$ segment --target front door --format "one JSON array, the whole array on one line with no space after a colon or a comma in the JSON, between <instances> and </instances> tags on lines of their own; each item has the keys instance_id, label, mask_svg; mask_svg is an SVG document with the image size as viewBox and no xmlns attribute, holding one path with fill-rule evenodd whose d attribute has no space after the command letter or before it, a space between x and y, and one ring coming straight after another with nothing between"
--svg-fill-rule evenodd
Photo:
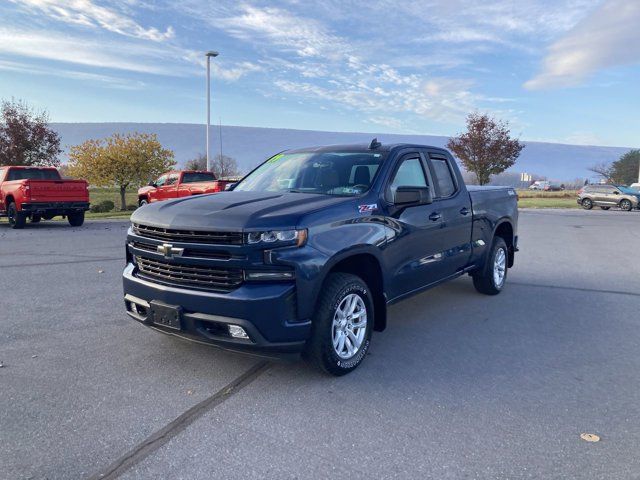
<instances>
[{"instance_id":1,"label":"front door","mask_svg":"<svg viewBox=\"0 0 640 480\"><path fill-rule=\"evenodd\" d=\"M383 254L385 258L385 265L389 270L389 283L387 290L390 299L415 291L446 276L443 261L444 241L442 216L437 206L433 204L399 208L392 204L396 189L401 186L433 188L425 161L419 152L404 154L398 162L385 191L386 206L388 210L387 223L390 227L388 231L388 242Z\"/></svg>"},{"instance_id":2,"label":"front door","mask_svg":"<svg viewBox=\"0 0 640 480\"><path fill-rule=\"evenodd\" d=\"M158 187L157 194L157 200L166 200L170 199L177 198L177 183L179 178L179 174L169 174L166 179L163 185Z\"/></svg>"}]
</instances>

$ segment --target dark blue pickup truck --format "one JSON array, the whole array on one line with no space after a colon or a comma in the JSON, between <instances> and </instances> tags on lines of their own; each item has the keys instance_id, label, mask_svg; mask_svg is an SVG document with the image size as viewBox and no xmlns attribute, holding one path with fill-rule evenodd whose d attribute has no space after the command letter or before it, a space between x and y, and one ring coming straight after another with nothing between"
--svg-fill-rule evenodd
<instances>
[{"instance_id":1,"label":"dark blue pickup truck","mask_svg":"<svg viewBox=\"0 0 640 480\"><path fill-rule=\"evenodd\" d=\"M226 348L270 355L298 352L327 372L340 376L356 368L368 351L373 330L383 331L387 324L387 305L468 272L478 292L497 295L503 288L517 248L517 197L514 189L499 187L466 187L454 159L445 149L409 144L382 145L375 140L369 145L332 146L285 151L269 158L228 191L147 205L134 212L127 240L127 265L123 273L125 307L132 318L161 332Z\"/></svg>"}]
</instances>

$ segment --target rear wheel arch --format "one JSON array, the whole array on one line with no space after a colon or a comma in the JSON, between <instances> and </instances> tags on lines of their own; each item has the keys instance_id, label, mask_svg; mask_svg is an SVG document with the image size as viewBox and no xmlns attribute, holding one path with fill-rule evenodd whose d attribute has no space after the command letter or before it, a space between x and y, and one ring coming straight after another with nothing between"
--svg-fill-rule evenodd
<instances>
[{"instance_id":1,"label":"rear wheel arch","mask_svg":"<svg viewBox=\"0 0 640 480\"><path fill-rule=\"evenodd\" d=\"M497 224L496 229L495 227L493 238L497 237L501 237L505 242L507 246L508 252L508 265L510 269L514 265L515 250L515 244L514 229L511 221L507 220L503 220Z\"/></svg>"},{"instance_id":2,"label":"rear wheel arch","mask_svg":"<svg viewBox=\"0 0 640 480\"><path fill-rule=\"evenodd\" d=\"M384 293L384 279L382 267L378 258L372 253L360 251L361 252L352 252L336 258L334 260L326 270L320 285L324 285L331 273L348 273L359 277L368 285L372 292L372 296L374 305L374 331L383 331L386 327L387 318L386 297Z\"/></svg>"}]
</instances>

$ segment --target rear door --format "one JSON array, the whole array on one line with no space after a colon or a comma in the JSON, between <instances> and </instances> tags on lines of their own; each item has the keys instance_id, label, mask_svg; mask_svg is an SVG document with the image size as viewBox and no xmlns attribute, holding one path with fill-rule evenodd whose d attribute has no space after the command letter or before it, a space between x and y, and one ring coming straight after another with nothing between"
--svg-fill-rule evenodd
<instances>
[{"instance_id":1,"label":"rear door","mask_svg":"<svg viewBox=\"0 0 640 480\"><path fill-rule=\"evenodd\" d=\"M442 235L445 239L445 249L443 253L443 261L445 273L450 276L467 266L471 255L472 217L471 201L468 193L462 184L462 180L457 178L456 171L452 165L453 159L438 152L432 152L427 150L426 153L435 188L434 199L436 210L442 217Z\"/></svg>"},{"instance_id":2,"label":"rear door","mask_svg":"<svg viewBox=\"0 0 640 480\"><path fill-rule=\"evenodd\" d=\"M388 246L384 250L385 262L390 270L391 280L387 288L390 300L404 295L444 278L446 274L443 268L443 253L444 248L442 231L443 221L434 204L397 208L392 203L397 188L401 186L423 187L428 186L433 187L424 157L417 151L401 156L385 188L385 198L389 212L388 224L391 228Z\"/></svg>"}]
</instances>

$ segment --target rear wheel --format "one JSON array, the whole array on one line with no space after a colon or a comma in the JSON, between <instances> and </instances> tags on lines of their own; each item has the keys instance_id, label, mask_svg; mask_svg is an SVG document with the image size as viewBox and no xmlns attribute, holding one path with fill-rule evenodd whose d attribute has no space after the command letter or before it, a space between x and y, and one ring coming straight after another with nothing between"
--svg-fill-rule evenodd
<instances>
[{"instance_id":1,"label":"rear wheel","mask_svg":"<svg viewBox=\"0 0 640 480\"><path fill-rule=\"evenodd\" d=\"M495 237L484 267L480 273L473 275L473 282L474 286L478 292L489 295L498 295L502 290L506 281L508 269L508 251L507 246L503 238L499 237Z\"/></svg>"},{"instance_id":2,"label":"rear wheel","mask_svg":"<svg viewBox=\"0 0 640 480\"><path fill-rule=\"evenodd\" d=\"M591 199L587 198L584 198L581 203L583 208L587 210L589 210L593 208L593 202Z\"/></svg>"},{"instance_id":3,"label":"rear wheel","mask_svg":"<svg viewBox=\"0 0 640 480\"><path fill-rule=\"evenodd\" d=\"M75 227L79 227L83 225L84 221L85 213L83 212L79 212L77 213L72 213L68 215L68 221L71 226Z\"/></svg>"},{"instance_id":4,"label":"rear wheel","mask_svg":"<svg viewBox=\"0 0 640 480\"><path fill-rule=\"evenodd\" d=\"M627 200L628 199L623 199L620 203L619 205L622 210L627 211L631 211L632 209L632 205L631 201Z\"/></svg>"},{"instance_id":5,"label":"rear wheel","mask_svg":"<svg viewBox=\"0 0 640 480\"><path fill-rule=\"evenodd\" d=\"M41 215L37 215L35 214L31 216L31 223L39 223L41 220Z\"/></svg>"},{"instance_id":6,"label":"rear wheel","mask_svg":"<svg viewBox=\"0 0 640 480\"><path fill-rule=\"evenodd\" d=\"M328 373L338 376L345 375L358 367L367 353L370 343L374 319L374 308L370 290L364 281L355 275L343 273L331 273L323 286L316 311L312 320L312 333L305 349L304 356L315 366Z\"/></svg>"},{"instance_id":7,"label":"rear wheel","mask_svg":"<svg viewBox=\"0 0 640 480\"><path fill-rule=\"evenodd\" d=\"M608 210L611 208L608 206L601 206L600 208L603 210Z\"/></svg>"},{"instance_id":8,"label":"rear wheel","mask_svg":"<svg viewBox=\"0 0 640 480\"><path fill-rule=\"evenodd\" d=\"M145 198L143 198L139 200L139 207L141 207L148 204L148 200Z\"/></svg>"},{"instance_id":9,"label":"rear wheel","mask_svg":"<svg viewBox=\"0 0 640 480\"><path fill-rule=\"evenodd\" d=\"M18 211L16 204L13 202L8 205L7 213L10 227L14 229L21 229L25 227L26 221L26 217L23 212Z\"/></svg>"}]
</instances>

